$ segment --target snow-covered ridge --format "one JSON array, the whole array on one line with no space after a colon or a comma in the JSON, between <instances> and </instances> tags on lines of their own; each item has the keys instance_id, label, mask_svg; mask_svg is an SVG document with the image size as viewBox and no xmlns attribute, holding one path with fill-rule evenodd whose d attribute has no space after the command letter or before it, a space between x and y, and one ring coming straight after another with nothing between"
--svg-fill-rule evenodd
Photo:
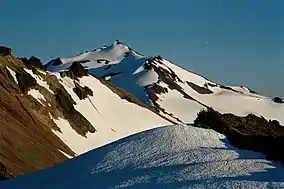
<instances>
[{"instance_id":1,"label":"snow-covered ridge","mask_svg":"<svg viewBox=\"0 0 284 189\"><path fill-rule=\"evenodd\" d=\"M97 78L83 70L84 75L80 76L76 75L76 71L80 72L82 69L80 63L78 70L68 70L65 72L50 72L40 68L36 67L37 63L26 67L24 63L10 55L7 57L0 57L0 76L1 80L0 85L0 107L1 117L0 122L1 128L0 147L0 154L5 154L0 162L9 173L8 177L15 175L20 175L40 169L52 166L67 159L84 153L129 135L150 129L167 125L172 123L146 106L143 102L113 85L109 84L104 80ZM26 59L26 64L29 64L30 59ZM36 154L31 157L30 154ZM18 144L20 140L21 145Z\"/></svg>"},{"instance_id":2,"label":"snow-covered ridge","mask_svg":"<svg viewBox=\"0 0 284 189\"><path fill-rule=\"evenodd\" d=\"M263 155L253 152L243 150L239 150L229 145L225 137L213 131L181 125L175 125L155 129L133 135L92 151L61 164L59 166L37 172L5 182L0 183L0 187L9 189L26 188L34 189L42 187L43 182L46 189L55 189L59 188L72 189L79 188L83 189L92 188L204 188L284 188L284 183L282 177L284 173L283 165L277 162L272 162L264 159Z\"/></svg>"},{"instance_id":3,"label":"snow-covered ridge","mask_svg":"<svg viewBox=\"0 0 284 189\"><path fill-rule=\"evenodd\" d=\"M240 116L244 116L250 113L263 116L267 119L275 119L284 125L284 104L276 103L270 98L258 94L246 87L240 86L225 86L211 81L204 77L192 72L186 70L176 65L160 56L154 57L143 56L138 53L121 42L116 41L115 43L93 51L83 53L77 56L70 58L60 58L55 61L49 62L46 66L49 71L62 71L67 69L71 66L73 62L80 62L82 66L90 71L94 75L105 79L115 85L123 89L138 98L146 104L156 109L159 114L165 116L175 122L192 123L199 111L208 107L212 107L216 110L222 113L233 113Z\"/></svg>"}]
</instances>

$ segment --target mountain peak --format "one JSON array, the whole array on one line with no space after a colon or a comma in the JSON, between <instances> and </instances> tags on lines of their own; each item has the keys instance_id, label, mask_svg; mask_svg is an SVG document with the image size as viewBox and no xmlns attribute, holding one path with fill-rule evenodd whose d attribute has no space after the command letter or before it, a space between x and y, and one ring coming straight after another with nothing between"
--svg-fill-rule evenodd
<instances>
[{"instance_id":1,"label":"mountain peak","mask_svg":"<svg viewBox=\"0 0 284 189\"><path fill-rule=\"evenodd\" d=\"M116 45L120 44L125 45L124 43L119 40L114 40L116 41L112 44L118 44Z\"/></svg>"}]
</instances>

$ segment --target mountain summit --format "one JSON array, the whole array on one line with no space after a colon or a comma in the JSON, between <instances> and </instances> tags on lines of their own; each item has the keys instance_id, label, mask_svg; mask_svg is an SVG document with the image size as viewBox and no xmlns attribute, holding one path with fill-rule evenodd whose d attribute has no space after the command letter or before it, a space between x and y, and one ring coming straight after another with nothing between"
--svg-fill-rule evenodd
<instances>
[{"instance_id":1,"label":"mountain summit","mask_svg":"<svg viewBox=\"0 0 284 189\"><path fill-rule=\"evenodd\" d=\"M45 65L47 69L52 72L60 72L66 70L75 62L79 63L92 74L109 82L121 88L139 99L158 113L177 123L192 123L199 111L205 108L212 107L216 110L223 113L232 113L242 116L252 113L270 119L277 119L283 124L282 119L284 111L284 106L279 106L278 101L274 101L268 97L260 95L246 87L240 86L225 86L209 80L206 78L197 74L186 70L176 65L170 61L160 56L152 57L144 56L118 41L116 41L112 44L92 51L87 51L71 58L59 58L51 61Z\"/></svg>"},{"instance_id":2,"label":"mountain summit","mask_svg":"<svg viewBox=\"0 0 284 189\"><path fill-rule=\"evenodd\" d=\"M282 131L279 127L284 124L284 104L281 98L272 99L258 94L246 87L230 86L225 86L209 80L202 76L179 67L170 61L160 56L150 57L141 54L121 42L117 41L112 44L68 58L59 57L42 66L41 61L37 57L25 58L16 58L9 47L0 47L0 140L0 179L5 179L56 165L65 160L74 157L136 133L163 126L181 124L185 126L194 123L200 111L212 108L222 113L231 113L241 116L253 114L263 117L259 120L250 116L240 119L225 115L222 125L227 124L226 119L237 120L238 124L230 124L227 129L221 129L223 134L230 134L234 140L245 133L249 133L253 130L251 125L244 127L243 122L255 124L262 123L257 128L268 126L277 128L270 133L268 150L274 144L281 144L273 139L275 133L281 131L278 137L282 137ZM203 127L216 130L220 129L218 118L217 123L207 124ZM208 123L207 114L199 114L203 115L196 126L204 122ZM253 145L259 152L259 145ZM264 118L274 120L268 122ZM260 134L266 133L264 128Z\"/></svg>"}]
</instances>

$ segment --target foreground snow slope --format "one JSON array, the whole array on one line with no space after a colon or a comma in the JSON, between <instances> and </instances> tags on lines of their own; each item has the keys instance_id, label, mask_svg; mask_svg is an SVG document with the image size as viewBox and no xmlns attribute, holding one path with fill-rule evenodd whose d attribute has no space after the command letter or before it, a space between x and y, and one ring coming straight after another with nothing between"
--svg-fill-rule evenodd
<instances>
[{"instance_id":1,"label":"foreground snow slope","mask_svg":"<svg viewBox=\"0 0 284 189\"><path fill-rule=\"evenodd\" d=\"M284 172L283 165L278 162L273 162L265 160L262 154L248 151L238 150L230 145L223 136L213 131L189 126L175 125L155 129L136 134L92 151L65 162L55 167L37 172L5 182L0 183L0 188L11 189L24 188L35 189L39 188L46 189L67 189L116 188L284 188L284 182L283 176Z\"/></svg>"},{"instance_id":2,"label":"foreground snow slope","mask_svg":"<svg viewBox=\"0 0 284 189\"><path fill-rule=\"evenodd\" d=\"M163 115L176 122L192 123L199 111L209 106L223 113L233 113L240 116L244 116L250 113L263 116L267 119L277 119L284 125L284 105L275 103L269 98L256 94L246 87L228 86L223 86L213 82L195 73L190 72L161 57L149 57L141 55L121 42L117 41L111 45L88 52L85 52L77 56L70 58L60 58L49 62L46 66L49 71L62 71L68 69L73 62L78 61L86 68L95 75L104 78L113 84L120 87L138 98L145 103L158 109L160 114Z\"/></svg>"}]
</instances>

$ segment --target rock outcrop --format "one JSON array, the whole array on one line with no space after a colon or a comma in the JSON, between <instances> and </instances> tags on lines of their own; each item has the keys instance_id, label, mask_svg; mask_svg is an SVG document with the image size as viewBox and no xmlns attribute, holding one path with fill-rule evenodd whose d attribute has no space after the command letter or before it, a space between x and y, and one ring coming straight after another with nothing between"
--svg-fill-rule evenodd
<instances>
[{"instance_id":1,"label":"rock outcrop","mask_svg":"<svg viewBox=\"0 0 284 189\"><path fill-rule=\"evenodd\" d=\"M52 130L56 130L56 125L52 120L47 110L49 108L52 113L55 117L59 115L53 107L45 107L39 103L36 99L27 94L27 91L32 88L40 90L44 93L46 89L38 85L35 79L23 69L24 65L22 62L11 55L11 51L6 49L2 49L0 59L0 134L0 152L1 170L0 175L1 179L6 179L14 176L21 175L37 170L53 166L67 159L67 157L58 150L60 150L74 157L75 153L55 135ZM16 78L13 77L11 72L14 72ZM55 107L55 103L51 102L52 106ZM50 94L51 98L54 95Z\"/></svg>"},{"instance_id":2,"label":"rock outcrop","mask_svg":"<svg viewBox=\"0 0 284 189\"><path fill-rule=\"evenodd\" d=\"M60 73L62 77L66 76L77 80L77 79L82 77L84 76L88 76L89 74L88 70L84 68L81 64L82 63L77 62L73 62L68 71L64 71L60 72Z\"/></svg>"},{"instance_id":3,"label":"rock outcrop","mask_svg":"<svg viewBox=\"0 0 284 189\"><path fill-rule=\"evenodd\" d=\"M225 135L231 144L241 149L251 150L259 152L266 154L268 159L280 160L284 163L283 145L284 143L284 127L280 125L277 120L270 120L268 121L262 117L260 117L250 114L245 117L241 117L231 114L221 114L211 108L207 110L201 111L198 116L194 122L194 126L210 129L214 130Z\"/></svg>"},{"instance_id":4,"label":"rock outcrop","mask_svg":"<svg viewBox=\"0 0 284 189\"><path fill-rule=\"evenodd\" d=\"M273 100L275 103L284 103L283 99L279 97L274 97Z\"/></svg>"},{"instance_id":5,"label":"rock outcrop","mask_svg":"<svg viewBox=\"0 0 284 189\"><path fill-rule=\"evenodd\" d=\"M29 69L37 69L46 70L46 69L43 65L40 59L36 57L33 56L28 59L26 57L22 58L19 59L25 64L25 66Z\"/></svg>"}]
</instances>

